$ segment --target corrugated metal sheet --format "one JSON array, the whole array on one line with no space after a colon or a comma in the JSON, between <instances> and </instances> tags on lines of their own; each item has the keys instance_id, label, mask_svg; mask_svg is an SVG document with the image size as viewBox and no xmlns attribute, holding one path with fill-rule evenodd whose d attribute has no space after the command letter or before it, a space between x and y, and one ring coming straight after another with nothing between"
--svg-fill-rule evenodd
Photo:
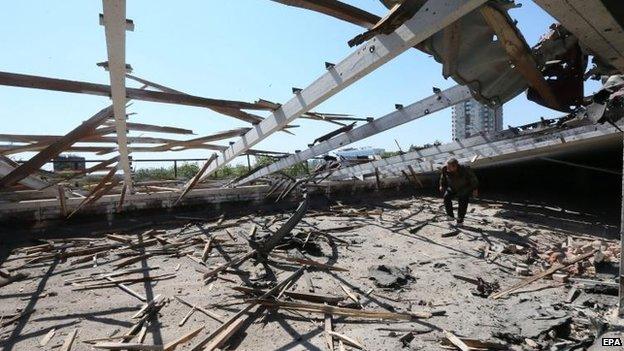
<instances>
[{"instance_id":1,"label":"corrugated metal sheet","mask_svg":"<svg viewBox=\"0 0 624 351\"><path fill-rule=\"evenodd\" d=\"M461 18L460 23L460 40L459 51L457 55L457 71L449 76L460 84L469 86L475 98L484 104L495 105L502 104L510 100L527 89L528 85L520 73L513 68L505 50L495 38L494 32L486 22L478 9ZM444 58L442 54L444 50L443 31L437 33L425 42L420 48L433 56L436 61L444 64ZM506 14L508 10L516 6L512 0L497 0L490 3ZM380 0L386 7L390 8L403 0ZM515 25L512 19L507 14L506 16L510 24ZM425 0L416 0L424 4ZM516 32L521 36L520 32L516 27Z\"/></svg>"}]
</instances>

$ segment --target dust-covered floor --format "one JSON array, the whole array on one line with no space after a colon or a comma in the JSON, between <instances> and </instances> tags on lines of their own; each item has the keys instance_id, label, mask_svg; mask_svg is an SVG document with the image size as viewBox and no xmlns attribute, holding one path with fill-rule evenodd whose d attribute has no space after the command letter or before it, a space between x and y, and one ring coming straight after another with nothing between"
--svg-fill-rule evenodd
<instances>
[{"instance_id":1,"label":"dust-covered floor","mask_svg":"<svg viewBox=\"0 0 624 351\"><path fill-rule=\"evenodd\" d=\"M353 205L334 204L330 209L310 209L289 236L277 246L263 263L253 258L234 268L228 268L212 279L203 279L206 273L251 251L255 241L278 229L292 213L257 214L218 220L213 213L178 218L178 222L101 234L67 238L60 228L57 237L3 248L12 252L2 264L3 274L18 280L0 288L0 347L4 350L58 350L67 345L76 331L70 350L89 350L107 343L112 347L121 342L171 346L171 342L185 336L176 349L191 350L244 307L253 306L230 330L236 331L220 349L253 350L327 350L333 348L355 349L355 343L367 350L437 350L454 335L468 345L496 349L544 349L567 350L589 348L597 334L620 335L612 323L617 301L617 264L620 254L616 228L603 224L598 217L540 206L484 201L471 205L465 227L456 231L444 215L440 199L421 197ZM279 287L262 301L241 286L267 291L300 269L305 262L308 269L289 285ZM555 267L564 267L559 271L504 295L507 288ZM357 315L357 311L393 312L385 318ZM142 313L143 300L155 302ZM276 309L274 299L285 305ZM330 320L333 333L325 331ZM587 257L569 266L568 262Z\"/></svg>"}]
</instances>

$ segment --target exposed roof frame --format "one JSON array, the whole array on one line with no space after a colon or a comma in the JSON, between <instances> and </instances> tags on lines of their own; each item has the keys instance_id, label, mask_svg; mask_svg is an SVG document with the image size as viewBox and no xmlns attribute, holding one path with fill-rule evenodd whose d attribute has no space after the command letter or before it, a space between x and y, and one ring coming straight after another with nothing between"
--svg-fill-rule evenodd
<instances>
[{"instance_id":1,"label":"exposed roof frame","mask_svg":"<svg viewBox=\"0 0 624 351\"><path fill-rule=\"evenodd\" d=\"M202 178L203 180L212 173L286 125L353 83L415 45L425 40L455 21L484 4L487 0L467 0L445 1L429 0L412 18L408 20L394 32L388 35L377 35L335 66L328 67L328 71L306 88L299 92L290 100L253 128L234 144L218 159L212 163Z\"/></svg>"},{"instance_id":2,"label":"exposed roof frame","mask_svg":"<svg viewBox=\"0 0 624 351\"><path fill-rule=\"evenodd\" d=\"M179 94L133 88L126 88L127 99L172 104L209 108L215 107L220 108L229 108L253 110L265 110L269 111L273 110L273 106L261 100L253 103L238 101L207 98L185 94ZM86 94L102 96L111 96L111 88L109 85L78 81L14 73L6 72L0 72L0 85L27 88Z\"/></svg>"},{"instance_id":3,"label":"exposed roof frame","mask_svg":"<svg viewBox=\"0 0 624 351\"><path fill-rule=\"evenodd\" d=\"M328 152L385 131L395 127L449 107L471 98L471 94L469 88L464 86L455 86L440 93L428 97L403 108L399 109L373 121L334 137L288 157L266 166L243 179L239 181L236 185L241 185L278 171L317 156L322 155Z\"/></svg>"}]
</instances>

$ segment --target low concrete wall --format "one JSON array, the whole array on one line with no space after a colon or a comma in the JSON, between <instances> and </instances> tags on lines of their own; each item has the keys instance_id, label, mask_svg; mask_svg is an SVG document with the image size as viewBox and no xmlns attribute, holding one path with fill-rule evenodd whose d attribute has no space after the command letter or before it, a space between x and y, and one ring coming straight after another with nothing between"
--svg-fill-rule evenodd
<instances>
[{"instance_id":1,"label":"low concrete wall","mask_svg":"<svg viewBox=\"0 0 624 351\"><path fill-rule=\"evenodd\" d=\"M270 187L266 185L253 185L234 188L203 188L191 190L176 208L209 207L217 210L223 205L256 206L267 202L266 194ZM17 203L0 203L0 227L4 223L14 225L22 223L32 226L44 225L46 221L57 221L64 218L58 199L24 201ZM126 198L123 205L123 214L136 212L161 209L171 211L180 193L162 191L146 194L136 194ZM356 194L362 194L378 188L375 179L362 180L328 181L318 185L308 187L308 192L313 195L338 196L346 196ZM71 220L75 221L92 216L105 216L109 221L118 214L117 209L120 195L110 195L103 197L96 202L80 210ZM404 178L391 177L381 179L381 188L387 189L399 187L406 182ZM82 202L83 198L72 198L66 200L66 210L69 214ZM296 200L300 195L296 190L289 195L289 200ZM271 196L274 198L279 195L279 191Z\"/></svg>"}]
</instances>

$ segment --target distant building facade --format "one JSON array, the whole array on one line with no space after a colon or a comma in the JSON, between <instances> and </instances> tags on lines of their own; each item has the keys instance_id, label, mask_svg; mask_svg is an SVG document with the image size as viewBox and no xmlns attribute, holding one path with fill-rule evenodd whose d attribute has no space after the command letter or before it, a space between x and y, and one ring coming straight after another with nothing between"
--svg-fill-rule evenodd
<instances>
[{"instance_id":1,"label":"distant building facade","mask_svg":"<svg viewBox=\"0 0 624 351\"><path fill-rule=\"evenodd\" d=\"M55 172L78 172L86 170L85 162L85 158L73 155L69 155L65 156L64 155L60 155L53 159L53 168Z\"/></svg>"},{"instance_id":2,"label":"distant building facade","mask_svg":"<svg viewBox=\"0 0 624 351\"><path fill-rule=\"evenodd\" d=\"M454 140L461 140L479 134L483 132L487 134L497 132L503 130L503 110L502 106L494 109L480 103L474 99L471 99L458 104L452 107L452 136Z\"/></svg>"}]
</instances>

